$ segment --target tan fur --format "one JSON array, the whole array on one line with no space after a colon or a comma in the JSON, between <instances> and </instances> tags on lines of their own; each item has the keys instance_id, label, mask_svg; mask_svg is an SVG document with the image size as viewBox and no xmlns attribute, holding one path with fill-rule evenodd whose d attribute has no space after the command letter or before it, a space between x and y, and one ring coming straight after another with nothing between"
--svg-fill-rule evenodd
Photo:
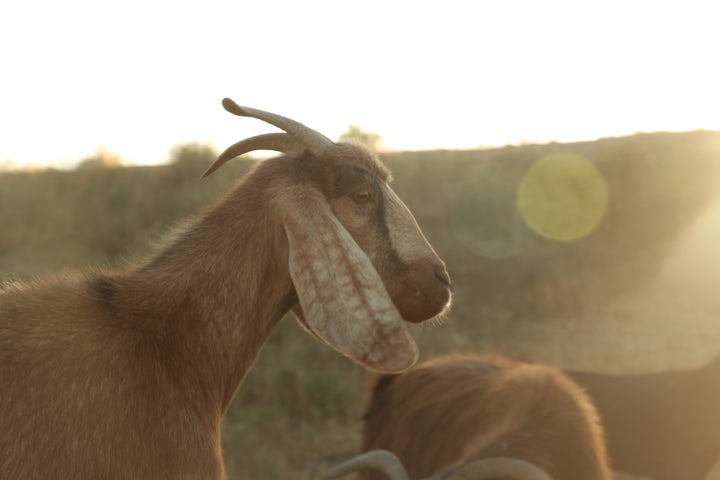
<instances>
[{"instance_id":1,"label":"tan fur","mask_svg":"<svg viewBox=\"0 0 720 480\"><path fill-rule=\"evenodd\" d=\"M173 235L154 255L124 271L59 274L27 284L6 284L0 291L0 479L216 479L225 477L220 448L220 420L272 328L293 307L306 328L356 360L385 371L406 368L414 359L414 344L401 325L401 318L420 321L440 313L449 302L447 272L420 232L404 237L405 245L394 244L386 233L394 228L382 212L388 171L375 157L359 147L338 145L323 159L306 152L265 160L226 196ZM372 192L370 203L360 205L352 201L357 190ZM411 294L423 287L424 302L403 302L401 296ZM405 247L425 252L409 262L400 260ZM317 222L319 210L334 227L332 234ZM381 285L407 284L407 288L384 291ZM364 294L355 300L353 288ZM312 220L319 231L306 227Z\"/></svg>"},{"instance_id":2,"label":"tan fur","mask_svg":"<svg viewBox=\"0 0 720 480\"><path fill-rule=\"evenodd\" d=\"M476 460L493 457L507 457L521 459L538 466L556 480L611 480L605 448L603 433L594 407L582 390L559 371L546 366L515 361L499 355L456 354L434 358L400 375L383 375L376 379L371 390L363 437L362 451L385 449L395 453L406 467L410 479L438 478ZM381 480L382 476L374 472L366 472L365 480Z\"/></svg>"}]
</instances>

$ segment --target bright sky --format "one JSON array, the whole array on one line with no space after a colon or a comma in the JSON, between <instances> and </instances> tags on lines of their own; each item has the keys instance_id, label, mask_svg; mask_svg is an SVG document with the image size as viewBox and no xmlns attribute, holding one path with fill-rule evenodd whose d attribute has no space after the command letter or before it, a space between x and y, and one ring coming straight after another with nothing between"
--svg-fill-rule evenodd
<instances>
[{"instance_id":1,"label":"bright sky","mask_svg":"<svg viewBox=\"0 0 720 480\"><path fill-rule=\"evenodd\" d=\"M221 149L246 136L273 131L271 126L225 113L219 102L227 95L239 103L292 117L334 139L352 123L381 134L388 149L464 148L531 141L568 141L657 130L720 129L720 33L717 2L608 0L588 2L574 0L514 1L337 1L151 1L28 0L0 2L0 161L68 166L102 148L139 164L164 162L172 145L189 141L209 142Z\"/></svg>"}]
</instances>

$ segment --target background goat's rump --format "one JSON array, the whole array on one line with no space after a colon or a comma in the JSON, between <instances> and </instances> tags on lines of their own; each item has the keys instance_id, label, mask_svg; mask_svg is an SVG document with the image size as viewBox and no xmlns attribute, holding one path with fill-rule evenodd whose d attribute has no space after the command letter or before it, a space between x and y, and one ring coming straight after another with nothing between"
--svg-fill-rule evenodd
<instances>
[{"instance_id":1,"label":"background goat's rump","mask_svg":"<svg viewBox=\"0 0 720 480\"><path fill-rule=\"evenodd\" d=\"M405 466L411 479L425 478L442 471L448 471L482 458L495 457L510 457L525 460L538 466L556 480L610 480L603 434L594 407L582 390L556 369L541 365L517 361L498 355L455 354L433 358L402 374L379 376L371 387L367 410L361 450L387 449L397 455ZM364 478L368 480L381 480L380 475L370 471Z\"/></svg>"}]
</instances>

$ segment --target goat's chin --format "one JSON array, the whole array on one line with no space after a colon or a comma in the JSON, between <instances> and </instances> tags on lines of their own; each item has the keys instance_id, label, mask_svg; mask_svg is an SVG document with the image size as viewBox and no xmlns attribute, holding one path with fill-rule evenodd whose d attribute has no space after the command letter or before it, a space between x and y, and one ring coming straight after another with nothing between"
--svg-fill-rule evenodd
<instances>
[{"instance_id":1,"label":"goat's chin","mask_svg":"<svg viewBox=\"0 0 720 480\"><path fill-rule=\"evenodd\" d=\"M392 296L393 301L398 309L404 320L413 323L420 323L435 317L441 314L447 309L450 304L450 290L443 286L427 289L420 289L410 283L406 283L397 287L398 293Z\"/></svg>"}]
</instances>

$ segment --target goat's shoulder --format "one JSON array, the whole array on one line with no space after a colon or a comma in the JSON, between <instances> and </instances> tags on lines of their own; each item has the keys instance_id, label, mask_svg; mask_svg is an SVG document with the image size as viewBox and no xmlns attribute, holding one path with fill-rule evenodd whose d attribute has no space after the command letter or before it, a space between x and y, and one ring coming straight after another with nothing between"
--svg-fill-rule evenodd
<instances>
[{"instance_id":1,"label":"goat's shoulder","mask_svg":"<svg viewBox=\"0 0 720 480\"><path fill-rule=\"evenodd\" d=\"M109 283L95 279L95 275L84 272L70 271L57 274L49 275L5 286L0 292L0 341L7 344L8 349L28 352L38 349L45 351L62 348L65 343L73 345L73 338L85 338L89 340L103 334L103 329L98 327L98 322L107 322L107 317L103 311L103 303L112 296L112 288Z\"/></svg>"}]
</instances>

